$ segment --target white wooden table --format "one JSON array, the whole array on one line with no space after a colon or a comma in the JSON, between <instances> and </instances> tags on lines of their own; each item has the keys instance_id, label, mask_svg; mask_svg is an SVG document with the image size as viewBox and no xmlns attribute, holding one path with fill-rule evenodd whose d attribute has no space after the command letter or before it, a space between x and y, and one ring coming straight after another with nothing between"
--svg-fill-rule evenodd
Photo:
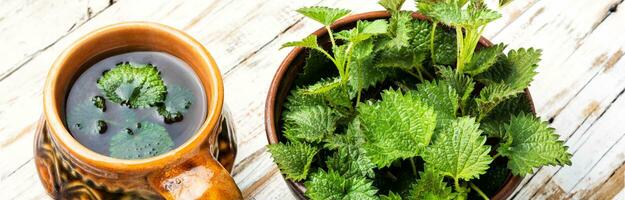
<instances>
[{"instance_id":1,"label":"white wooden table","mask_svg":"<svg viewBox=\"0 0 625 200\"><path fill-rule=\"evenodd\" d=\"M42 112L42 88L49 67L62 50L81 36L101 26L124 21L151 21L166 24L183 30L202 42L216 58L225 80L226 102L233 114L237 131L239 150L233 174L246 199L294 199L267 151L263 118L265 98L273 74L289 50L277 50L283 42L302 38L321 26L297 14L294 10L302 6L318 5L335 6L352 9L355 13L382 9L375 1L351 0L223 0L219 1L145 0L1 0L0 8L0 199L48 199L35 172L32 147L35 124ZM622 0L516 0L502 11L504 16L487 29L485 36L495 42L507 42L510 48L533 47L544 49L538 75L530 88L539 114L543 119L548 120L570 147L573 165L566 167L542 167L533 175L526 177L513 195L513 199L625 199L624 181L625 174L625 59L621 59L625 53L625 5ZM414 10L414 4L409 0L405 8Z\"/></svg>"}]
</instances>

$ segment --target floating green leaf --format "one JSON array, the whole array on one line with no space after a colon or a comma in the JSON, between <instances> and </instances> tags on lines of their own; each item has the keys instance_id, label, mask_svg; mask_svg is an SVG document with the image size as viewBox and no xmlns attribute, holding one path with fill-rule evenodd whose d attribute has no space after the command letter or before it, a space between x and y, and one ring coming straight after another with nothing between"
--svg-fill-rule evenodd
<instances>
[{"instance_id":1,"label":"floating green leaf","mask_svg":"<svg viewBox=\"0 0 625 200\"><path fill-rule=\"evenodd\" d=\"M102 123L106 124L104 120L104 112L94 104L94 102L90 100L80 102L74 107L69 109L69 112L66 117L68 126L71 132L75 134L77 133L87 135L94 135L105 132L103 128Z\"/></svg>"},{"instance_id":2,"label":"floating green leaf","mask_svg":"<svg viewBox=\"0 0 625 200\"><path fill-rule=\"evenodd\" d=\"M168 87L167 94L164 102L158 105L158 113L163 117L165 122L170 123L181 121L183 118L183 114L188 110L191 105L194 96L190 90L181 86L173 85Z\"/></svg>"},{"instance_id":3,"label":"floating green leaf","mask_svg":"<svg viewBox=\"0 0 625 200\"><path fill-rule=\"evenodd\" d=\"M153 65L136 65L127 63L123 63L118 65L114 68L104 73L103 76L98 79L97 84L104 94L107 99L113 102L121 104L126 104L133 108L146 108L154 105L164 100L167 91L163 81L160 76L160 72Z\"/></svg>"},{"instance_id":4,"label":"floating green leaf","mask_svg":"<svg viewBox=\"0 0 625 200\"><path fill-rule=\"evenodd\" d=\"M123 159L142 159L160 155L169 151L173 148L174 144L166 129L160 125L150 122L145 121L140 123L140 128L134 130L128 129L124 129L112 137L109 148L110 154L111 157Z\"/></svg>"}]
</instances>

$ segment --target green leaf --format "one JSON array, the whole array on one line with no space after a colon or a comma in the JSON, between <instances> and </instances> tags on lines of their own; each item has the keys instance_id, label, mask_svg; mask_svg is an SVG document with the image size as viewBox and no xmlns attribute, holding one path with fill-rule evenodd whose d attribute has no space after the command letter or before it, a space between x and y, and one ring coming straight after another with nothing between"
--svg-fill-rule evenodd
<instances>
[{"instance_id":1,"label":"green leaf","mask_svg":"<svg viewBox=\"0 0 625 200\"><path fill-rule=\"evenodd\" d=\"M473 118L461 117L441 129L437 134L436 140L424 151L423 158L426 165L442 175L450 177L456 181L461 180L469 180L478 177L486 171L493 159L488 154L490 150L489 146L485 145L486 138L480 135L482 133L479 129L479 125Z\"/></svg>"},{"instance_id":2,"label":"green leaf","mask_svg":"<svg viewBox=\"0 0 625 200\"><path fill-rule=\"evenodd\" d=\"M401 196L399 194L395 193L392 191L390 191L388 195L382 195L380 196L380 200L402 200Z\"/></svg>"},{"instance_id":3,"label":"green leaf","mask_svg":"<svg viewBox=\"0 0 625 200\"><path fill-rule=\"evenodd\" d=\"M336 134L331 137L327 137L324 141L325 141L324 148L332 150L336 150L345 146L362 146L366 142L361 125L359 118L355 118L352 122L348 124L346 134Z\"/></svg>"},{"instance_id":4,"label":"green leaf","mask_svg":"<svg viewBox=\"0 0 625 200\"><path fill-rule=\"evenodd\" d=\"M121 104L126 104L133 108L147 108L163 101L167 92L163 81L160 76L160 72L153 65L137 65L126 63L122 63L103 74L103 76L98 79L97 84L107 99L113 102Z\"/></svg>"},{"instance_id":5,"label":"green leaf","mask_svg":"<svg viewBox=\"0 0 625 200\"><path fill-rule=\"evenodd\" d=\"M319 171L311 175L311 178L307 181L305 183L307 190L304 194L312 200L378 200L376 195L377 191L372 185L372 181L362 177L357 177L347 178L340 175L339 173L332 171L327 172L323 171Z\"/></svg>"},{"instance_id":6,"label":"green leaf","mask_svg":"<svg viewBox=\"0 0 625 200\"><path fill-rule=\"evenodd\" d=\"M391 12L395 12L400 10L402 5L404 4L405 0L381 0L377 3L382 6L383 6L386 10Z\"/></svg>"},{"instance_id":7,"label":"green leaf","mask_svg":"<svg viewBox=\"0 0 625 200\"><path fill-rule=\"evenodd\" d=\"M316 95L310 95L305 93L305 89L297 88L298 89L293 89L290 94L286 99L285 103L284 104L285 112L298 110L302 107L315 106L319 105L323 105L325 102L322 96Z\"/></svg>"},{"instance_id":8,"label":"green leaf","mask_svg":"<svg viewBox=\"0 0 625 200\"><path fill-rule=\"evenodd\" d=\"M558 140L559 135L555 133L554 129L549 127L547 123L543 122L534 116L522 113L512 117L509 124L505 128L506 134L509 135L508 140L497 149L498 153L508 158L508 168L516 175L523 176L532 173L533 168L548 165L570 165L571 154L566 150L568 149L561 140Z\"/></svg>"},{"instance_id":9,"label":"green leaf","mask_svg":"<svg viewBox=\"0 0 625 200\"><path fill-rule=\"evenodd\" d=\"M314 158L318 151L317 149L307 144L298 142L294 142L286 144L281 143L275 144L271 144L267 147L271 153L274 160L277 164L281 171L283 173L290 179L296 181L304 180L307 176L312 162Z\"/></svg>"},{"instance_id":10,"label":"green leaf","mask_svg":"<svg viewBox=\"0 0 625 200\"><path fill-rule=\"evenodd\" d=\"M417 89L411 93L423 102L433 108L436 113L437 118L437 122L440 123L445 120L452 120L456 118L456 113L459 107L459 98L457 93L451 85L445 81L432 81L434 82L424 81L426 82L417 85Z\"/></svg>"},{"instance_id":11,"label":"green leaf","mask_svg":"<svg viewBox=\"0 0 625 200\"><path fill-rule=\"evenodd\" d=\"M441 176L437 173L433 171L426 168L425 172L420 172L420 177L415 184L411 185L407 199L411 199L438 200L449 200L453 199L457 195L452 192L452 188L448 186L446 182L443 181L443 176Z\"/></svg>"},{"instance_id":12,"label":"green leaf","mask_svg":"<svg viewBox=\"0 0 625 200\"><path fill-rule=\"evenodd\" d=\"M412 16L412 12L405 11L407 12L398 12L392 13L391 17L389 20L389 32L392 37L390 39L383 47L385 49L393 49L397 50L402 48L409 47L410 43L413 33L412 20L413 20Z\"/></svg>"},{"instance_id":13,"label":"green leaf","mask_svg":"<svg viewBox=\"0 0 625 200\"><path fill-rule=\"evenodd\" d=\"M300 47L312 49L321 49L318 44L317 41L317 36L313 34L310 35L300 41L295 41L284 43L281 48L292 47Z\"/></svg>"},{"instance_id":14,"label":"green leaf","mask_svg":"<svg viewBox=\"0 0 625 200\"><path fill-rule=\"evenodd\" d=\"M322 79L337 76L338 74L335 69L334 65L331 60L322 53L318 51L308 51L308 55L306 59L305 64L302 71L299 75L295 81L295 85L299 87L300 86L313 84Z\"/></svg>"},{"instance_id":15,"label":"green leaf","mask_svg":"<svg viewBox=\"0 0 625 200\"><path fill-rule=\"evenodd\" d=\"M173 85L168 87L167 95L164 102L158 106L158 113L163 117L165 122L170 123L177 122L183 119L183 114L187 111L191 104L194 96L190 90L181 86Z\"/></svg>"},{"instance_id":16,"label":"green leaf","mask_svg":"<svg viewBox=\"0 0 625 200\"><path fill-rule=\"evenodd\" d=\"M434 20L451 26L468 27L477 27L485 25L501 17L500 14L487 8L481 1L465 1L459 3L459 1L441 1L421 0L417 0L417 6L419 11L425 15L430 17ZM471 3L467 6L465 6L467 2Z\"/></svg>"},{"instance_id":17,"label":"green leaf","mask_svg":"<svg viewBox=\"0 0 625 200\"><path fill-rule=\"evenodd\" d=\"M485 48L475 53L471 61L464 67L464 72L473 76L481 73L489 69L497 61L499 57L502 53L505 47L505 44L498 44L491 47Z\"/></svg>"},{"instance_id":18,"label":"green leaf","mask_svg":"<svg viewBox=\"0 0 625 200\"><path fill-rule=\"evenodd\" d=\"M374 36L387 33L388 24L387 24L386 20L377 20L373 21L357 21L356 27L348 30L344 30L335 34L337 39L339 39L351 42L355 44L365 41Z\"/></svg>"},{"instance_id":19,"label":"green leaf","mask_svg":"<svg viewBox=\"0 0 625 200\"><path fill-rule=\"evenodd\" d=\"M313 85L309 86L304 92L305 94L309 94L311 95L327 93L336 88L340 87L343 83L340 78L333 78L335 79L323 80L318 82Z\"/></svg>"},{"instance_id":20,"label":"green leaf","mask_svg":"<svg viewBox=\"0 0 625 200\"><path fill-rule=\"evenodd\" d=\"M367 40L354 46L352 62L351 61L350 66L349 85L353 88L355 92L369 88L385 80L395 72L391 70L386 70L380 69L374 66L373 61L373 40Z\"/></svg>"},{"instance_id":21,"label":"green leaf","mask_svg":"<svg viewBox=\"0 0 625 200\"><path fill-rule=\"evenodd\" d=\"M174 147L174 143L164 127L154 123L145 121L140 123L140 128L134 131L127 129L122 130L112 137L109 148L110 154L111 157L123 159L140 159L152 157L168 152Z\"/></svg>"},{"instance_id":22,"label":"green leaf","mask_svg":"<svg viewBox=\"0 0 625 200\"><path fill-rule=\"evenodd\" d=\"M535 70L538 66L538 62L540 61L541 51L533 48L527 49L511 50L507 56L503 56L498 62L487 71L478 76L478 80L487 84L494 84L502 82L509 86L512 89L520 92L524 89L528 87L536 74Z\"/></svg>"},{"instance_id":23,"label":"green leaf","mask_svg":"<svg viewBox=\"0 0 625 200\"><path fill-rule=\"evenodd\" d=\"M480 121L484 118L488 116L488 115L497 105L506 100L514 97L523 90L516 90L503 83L496 83L485 86L480 92L479 97L475 99L476 105L476 109L478 117L478 121Z\"/></svg>"},{"instance_id":24,"label":"green leaf","mask_svg":"<svg viewBox=\"0 0 625 200\"><path fill-rule=\"evenodd\" d=\"M437 26L434 38L434 52L432 57L434 64L451 66L456 64L457 55L456 34L446 29L441 26ZM429 45L429 39L428 41L428 47Z\"/></svg>"},{"instance_id":25,"label":"green leaf","mask_svg":"<svg viewBox=\"0 0 625 200\"><path fill-rule=\"evenodd\" d=\"M505 125L515 113L532 113L531 103L525 94L520 94L515 97L508 99L503 102L498 104L488 115L486 119L482 121L481 125L481 129L490 137L494 137L502 139L506 137L505 132Z\"/></svg>"},{"instance_id":26,"label":"green leaf","mask_svg":"<svg viewBox=\"0 0 625 200\"><path fill-rule=\"evenodd\" d=\"M467 102L470 98L475 86L475 84L472 78L464 74L458 72L448 67L439 67L439 73L442 79L444 80L454 88L458 95L460 108L463 110L467 110Z\"/></svg>"},{"instance_id":27,"label":"green leaf","mask_svg":"<svg viewBox=\"0 0 625 200\"><path fill-rule=\"evenodd\" d=\"M333 134L336 128L336 123L340 117L337 112L325 106L308 106L306 107L300 107L300 109L285 113L284 135L291 140L301 140L311 142L318 142L322 140L327 136Z\"/></svg>"},{"instance_id":28,"label":"green leaf","mask_svg":"<svg viewBox=\"0 0 625 200\"><path fill-rule=\"evenodd\" d=\"M106 129L103 129L102 123L105 123L104 118L104 112L95 105L93 101L89 100L78 103L75 107L69 109L68 115L66 116L68 127L73 134L79 133L85 135L96 135L100 133L104 133Z\"/></svg>"},{"instance_id":29,"label":"green leaf","mask_svg":"<svg viewBox=\"0 0 625 200\"><path fill-rule=\"evenodd\" d=\"M311 7L304 7L297 10L297 12L324 25L325 26L329 26L336 21L341 18L349 14L352 11L345 9L341 9L333 8L318 6L313 6Z\"/></svg>"},{"instance_id":30,"label":"green leaf","mask_svg":"<svg viewBox=\"0 0 625 200\"><path fill-rule=\"evenodd\" d=\"M340 146L337 151L330 157L326 161L327 166L331 171L335 171L345 177L362 177L373 178L375 174L373 170L376 167L366 155L366 151L358 146L352 145Z\"/></svg>"},{"instance_id":31,"label":"green leaf","mask_svg":"<svg viewBox=\"0 0 625 200\"><path fill-rule=\"evenodd\" d=\"M387 90L381 94L382 100L375 103L371 102L359 104L358 110L360 115L359 115L367 141L363 146L366 150L371 160L379 167L384 167L389 166L394 160L409 158L417 156L424 147L428 145L436 125L436 115L433 109L423 103L412 95L404 95L401 91L391 90Z\"/></svg>"},{"instance_id":32,"label":"green leaf","mask_svg":"<svg viewBox=\"0 0 625 200\"><path fill-rule=\"evenodd\" d=\"M412 20L412 31L411 48L413 48L413 51L418 52L424 52L429 54L430 49L431 31L432 27L432 23L428 21L424 20Z\"/></svg>"}]
</instances>

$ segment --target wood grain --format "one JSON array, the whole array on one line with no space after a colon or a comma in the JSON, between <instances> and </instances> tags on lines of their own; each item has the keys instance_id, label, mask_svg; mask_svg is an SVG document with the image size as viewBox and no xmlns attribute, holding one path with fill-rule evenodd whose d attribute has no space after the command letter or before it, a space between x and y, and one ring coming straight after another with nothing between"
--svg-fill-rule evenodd
<instances>
[{"instance_id":1,"label":"wood grain","mask_svg":"<svg viewBox=\"0 0 625 200\"><path fill-rule=\"evenodd\" d=\"M226 100L235 120L239 149L233 174L246 199L294 199L266 148L266 140L263 122L264 102L271 77L289 50L278 50L282 43L304 37L319 27L317 23L301 17L293 10L304 5L322 5L344 7L360 12L382 9L372 1L349 0L337 1L327 0L281 1L277 0L257 1L228 0L218 1L149 0L91 1L72 0L58 1L29 1L7 0L0 7L0 69L0 193L3 199L47 199L36 175L32 158L32 144L34 125L41 113L41 96L43 83L50 65L63 49L81 36L99 27L122 21L154 21L182 29L196 38L212 52L224 74ZM538 169L534 175L528 176L513 195L513 199L586 199L625 199L622 177L625 164L625 75L625 62L622 55L625 50L625 8L620 0L569 0L564 3L560 0L517 0L502 10L503 18L488 26L485 36L495 41L509 44L508 49L523 47L543 48L543 57L538 75L530 88L539 114L554 127L574 153L572 166L560 167L545 167ZM409 1L403 8L412 9L414 4Z\"/></svg>"}]
</instances>

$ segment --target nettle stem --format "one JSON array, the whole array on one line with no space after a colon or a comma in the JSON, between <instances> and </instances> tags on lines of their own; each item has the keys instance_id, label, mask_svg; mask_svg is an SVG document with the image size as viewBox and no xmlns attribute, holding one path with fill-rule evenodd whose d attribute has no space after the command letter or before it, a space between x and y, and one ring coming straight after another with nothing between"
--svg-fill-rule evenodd
<instances>
[{"instance_id":1,"label":"nettle stem","mask_svg":"<svg viewBox=\"0 0 625 200\"><path fill-rule=\"evenodd\" d=\"M479 189L479 187L478 187L472 183L470 183L470 187L480 195L483 199L488 200L489 200L489 198L484 192Z\"/></svg>"},{"instance_id":2,"label":"nettle stem","mask_svg":"<svg viewBox=\"0 0 625 200\"><path fill-rule=\"evenodd\" d=\"M433 65L435 65L434 53L435 53L434 47L434 43L436 30L438 23L439 22L434 21L432 25L432 29L430 35L430 51Z\"/></svg>"},{"instance_id":3,"label":"nettle stem","mask_svg":"<svg viewBox=\"0 0 625 200\"><path fill-rule=\"evenodd\" d=\"M333 47L337 46L336 45L336 43L333 36L333 33L330 26L325 26L325 27L328 32L329 37Z\"/></svg>"}]
</instances>

